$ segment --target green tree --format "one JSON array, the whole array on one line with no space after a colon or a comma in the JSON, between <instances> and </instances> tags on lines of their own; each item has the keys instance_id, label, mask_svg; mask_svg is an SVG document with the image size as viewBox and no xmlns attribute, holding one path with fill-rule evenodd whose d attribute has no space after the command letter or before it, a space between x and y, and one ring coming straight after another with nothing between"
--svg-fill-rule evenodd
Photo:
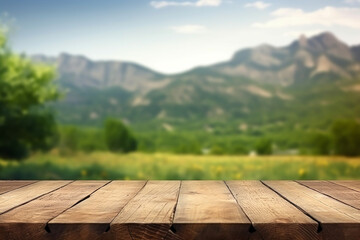
<instances>
[{"instance_id":1,"label":"green tree","mask_svg":"<svg viewBox=\"0 0 360 240\"><path fill-rule=\"evenodd\" d=\"M234 143L229 146L229 153L235 155L247 155L249 152L247 148L243 145L238 143Z\"/></svg>"},{"instance_id":2,"label":"green tree","mask_svg":"<svg viewBox=\"0 0 360 240\"><path fill-rule=\"evenodd\" d=\"M225 152L223 148L221 146L217 145L213 145L211 148L210 153L214 155L221 155L225 154Z\"/></svg>"},{"instance_id":3,"label":"green tree","mask_svg":"<svg viewBox=\"0 0 360 240\"><path fill-rule=\"evenodd\" d=\"M309 148L312 150L312 154L319 155L328 155L330 154L331 146L331 138L328 134L322 133L314 133L310 138L309 144L310 144Z\"/></svg>"},{"instance_id":4,"label":"green tree","mask_svg":"<svg viewBox=\"0 0 360 240\"><path fill-rule=\"evenodd\" d=\"M56 126L52 115L45 106L47 102L55 100L59 97L59 92L56 86L53 82L55 75L54 69L48 66L35 64L24 57L15 54L11 52L7 45L5 36L0 29L0 157L6 158L19 159L26 157L30 150L41 150L50 148L54 141L54 137L56 134Z\"/></svg>"},{"instance_id":5,"label":"green tree","mask_svg":"<svg viewBox=\"0 0 360 240\"><path fill-rule=\"evenodd\" d=\"M340 155L351 156L359 156L360 154L360 123L359 125L356 121L346 120L337 120L332 126L332 132L334 139L334 145L335 153Z\"/></svg>"},{"instance_id":6,"label":"green tree","mask_svg":"<svg viewBox=\"0 0 360 240\"><path fill-rule=\"evenodd\" d=\"M136 151L137 147L137 142L135 138L129 130L121 121L114 119L109 118L105 122L105 139L107 146L110 151L117 152L122 152L126 153L129 152Z\"/></svg>"},{"instance_id":7,"label":"green tree","mask_svg":"<svg viewBox=\"0 0 360 240\"><path fill-rule=\"evenodd\" d=\"M264 138L258 141L255 147L257 154L262 155L271 155L272 153L272 141Z\"/></svg>"},{"instance_id":8,"label":"green tree","mask_svg":"<svg viewBox=\"0 0 360 240\"><path fill-rule=\"evenodd\" d=\"M78 150L80 137L79 132L79 131L76 127L72 126L68 126L60 128L60 134L59 149L61 154L67 154L76 152Z\"/></svg>"}]
</instances>

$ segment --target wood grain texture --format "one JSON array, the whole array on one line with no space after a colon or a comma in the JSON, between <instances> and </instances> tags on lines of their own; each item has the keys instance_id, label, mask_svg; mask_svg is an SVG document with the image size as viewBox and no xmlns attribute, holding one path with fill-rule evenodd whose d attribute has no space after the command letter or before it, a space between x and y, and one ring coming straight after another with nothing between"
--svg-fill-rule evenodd
<instances>
[{"instance_id":1,"label":"wood grain texture","mask_svg":"<svg viewBox=\"0 0 360 240\"><path fill-rule=\"evenodd\" d=\"M0 195L0 214L5 212L20 205L32 200L38 197L55 190L65 185L70 183L72 181L40 181L42 182L37 182L33 184L19 188L14 190Z\"/></svg>"},{"instance_id":2,"label":"wood grain texture","mask_svg":"<svg viewBox=\"0 0 360 240\"><path fill-rule=\"evenodd\" d=\"M325 239L358 239L360 235L360 211L316 191L292 181L265 181L264 183L278 193L318 221L321 225L321 237Z\"/></svg>"},{"instance_id":3,"label":"wood grain texture","mask_svg":"<svg viewBox=\"0 0 360 240\"><path fill-rule=\"evenodd\" d=\"M0 231L5 238L10 240L15 239L46 239L51 236L45 231L46 223L64 211L85 198L90 194L108 182L106 181L76 181L36 199L24 205L18 207L1 215L0 216Z\"/></svg>"},{"instance_id":4,"label":"wood grain texture","mask_svg":"<svg viewBox=\"0 0 360 240\"><path fill-rule=\"evenodd\" d=\"M230 239L331 239L353 239L360 240L360 226L359 193L356 189L360 181L226 181L112 181L41 181L32 183L0 181L0 187L3 182L4 189L12 189L0 195L0 232L0 240L18 240L26 239L49 240L57 239L68 240L80 240L84 239L99 240L122 239L126 240L149 239L183 240L200 239L208 240L217 239L225 240Z\"/></svg>"},{"instance_id":5,"label":"wood grain texture","mask_svg":"<svg viewBox=\"0 0 360 240\"><path fill-rule=\"evenodd\" d=\"M336 184L344 186L349 188L360 192L360 182L359 180L355 181L357 180L339 180L335 181L330 181Z\"/></svg>"},{"instance_id":6,"label":"wood grain texture","mask_svg":"<svg viewBox=\"0 0 360 240\"><path fill-rule=\"evenodd\" d=\"M318 223L306 215L276 193L267 187L259 181L227 181L226 183L243 210L249 218L256 232L253 234L259 234L261 239L318 239L319 237L318 232L317 234Z\"/></svg>"},{"instance_id":7,"label":"wood grain texture","mask_svg":"<svg viewBox=\"0 0 360 240\"><path fill-rule=\"evenodd\" d=\"M22 187L36 182L37 181L20 181L8 180L10 181L5 180L1 180L0 183L0 194L2 194Z\"/></svg>"},{"instance_id":8,"label":"wood grain texture","mask_svg":"<svg viewBox=\"0 0 360 240\"><path fill-rule=\"evenodd\" d=\"M56 238L65 240L69 239L102 239L104 232L108 230L110 223L127 203L144 187L146 181L114 181L103 187L90 196L89 198L66 211L50 221L48 225L52 235L56 235Z\"/></svg>"},{"instance_id":9,"label":"wood grain texture","mask_svg":"<svg viewBox=\"0 0 360 240\"><path fill-rule=\"evenodd\" d=\"M144 188L133 198L127 204L113 221L110 226L110 230L106 236L110 239L130 239L134 240L141 239L163 239L169 231L173 218L173 214L177 201L180 185L180 181L148 181Z\"/></svg>"},{"instance_id":10,"label":"wood grain texture","mask_svg":"<svg viewBox=\"0 0 360 240\"><path fill-rule=\"evenodd\" d=\"M223 181L183 181L181 188L178 202L173 223L173 231L168 234L167 239L184 239L188 240L193 239L247 239L249 236L250 222L233 197L231 193Z\"/></svg>"},{"instance_id":11,"label":"wood grain texture","mask_svg":"<svg viewBox=\"0 0 360 240\"><path fill-rule=\"evenodd\" d=\"M327 181L298 181L299 183L304 185L319 192L329 196L342 202L360 210L360 192L357 191L347 187L340 185Z\"/></svg>"}]
</instances>

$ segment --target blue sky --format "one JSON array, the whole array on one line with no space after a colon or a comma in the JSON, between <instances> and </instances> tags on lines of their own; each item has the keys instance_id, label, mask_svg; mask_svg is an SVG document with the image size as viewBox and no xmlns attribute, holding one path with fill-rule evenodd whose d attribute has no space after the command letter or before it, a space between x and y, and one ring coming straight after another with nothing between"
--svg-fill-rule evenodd
<instances>
[{"instance_id":1,"label":"blue sky","mask_svg":"<svg viewBox=\"0 0 360 240\"><path fill-rule=\"evenodd\" d=\"M277 46L289 44L302 33L310 36L323 31L331 31L348 44L360 44L360 0L304 0L300 1L282 0L278 1L224 0L161 0L157 1L147 0L30 0L0 0L0 13L4 22L10 25L10 43L14 51L29 54L57 55L62 52L85 55L91 59L120 60L137 62L161 72L170 73L180 72L196 66L209 64L229 59L236 50L265 43Z\"/></svg>"}]
</instances>

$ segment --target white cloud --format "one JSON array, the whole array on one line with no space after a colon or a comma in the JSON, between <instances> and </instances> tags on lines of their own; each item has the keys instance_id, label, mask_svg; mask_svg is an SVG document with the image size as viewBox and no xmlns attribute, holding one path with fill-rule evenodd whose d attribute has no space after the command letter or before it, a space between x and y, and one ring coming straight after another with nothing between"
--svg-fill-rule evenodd
<instances>
[{"instance_id":1,"label":"white cloud","mask_svg":"<svg viewBox=\"0 0 360 240\"><path fill-rule=\"evenodd\" d=\"M175 26L170 28L176 32L176 33L183 34L196 34L205 33L206 31L206 27L201 25L184 25L180 26Z\"/></svg>"},{"instance_id":2,"label":"white cloud","mask_svg":"<svg viewBox=\"0 0 360 240\"><path fill-rule=\"evenodd\" d=\"M261 1L255 1L257 2L246 3L244 6L247 8L256 8L262 10L267 8L271 5L270 3L266 3Z\"/></svg>"},{"instance_id":3,"label":"white cloud","mask_svg":"<svg viewBox=\"0 0 360 240\"><path fill-rule=\"evenodd\" d=\"M154 1L150 2L150 5L153 7L158 9L161 8L172 6L189 6L198 7L211 6L215 7L221 5L222 1L223 0L200 0L196 1L183 1L179 2L171 1Z\"/></svg>"},{"instance_id":4,"label":"white cloud","mask_svg":"<svg viewBox=\"0 0 360 240\"><path fill-rule=\"evenodd\" d=\"M329 27L334 26L339 26L353 28L360 28L360 8L338 8L329 6L310 12L306 12L302 9L288 8L281 8L271 13L273 19L266 22L258 23L253 24L254 27L265 28L278 28L300 26L310 26L317 25Z\"/></svg>"}]
</instances>

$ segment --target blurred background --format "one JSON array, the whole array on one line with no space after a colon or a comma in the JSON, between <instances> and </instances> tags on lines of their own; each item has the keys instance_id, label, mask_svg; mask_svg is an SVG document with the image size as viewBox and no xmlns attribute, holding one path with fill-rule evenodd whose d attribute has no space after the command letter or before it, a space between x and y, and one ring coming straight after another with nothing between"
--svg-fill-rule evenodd
<instances>
[{"instance_id":1,"label":"blurred background","mask_svg":"<svg viewBox=\"0 0 360 240\"><path fill-rule=\"evenodd\" d=\"M186 0L152 1L148 0L128 1L103 0L74 1L66 0L59 2L40 0L0 0L0 179L360 179L360 0L308 1Z\"/></svg>"}]
</instances>

